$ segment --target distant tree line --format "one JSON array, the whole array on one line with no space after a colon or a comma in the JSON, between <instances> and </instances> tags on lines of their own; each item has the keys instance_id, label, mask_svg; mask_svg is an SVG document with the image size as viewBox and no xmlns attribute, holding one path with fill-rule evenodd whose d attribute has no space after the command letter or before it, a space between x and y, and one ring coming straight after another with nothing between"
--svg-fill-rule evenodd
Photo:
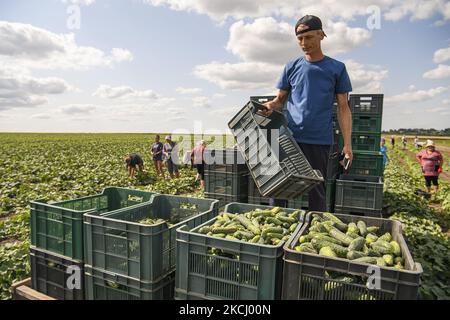
<instances>
[{"instance_id":1,"label":"distant tree line","mask_svg":"<svg viewBox=\"0 0 450 320\"><path fill-rule=\"evenodd\" d=\"M441 130L432 129L410 128L402 128L398 129L393 129L386 131L381 132L384 134L405 135L411 135L430 136L450 136L450 128L448 128Z\"/></svg>"}]
</instances>

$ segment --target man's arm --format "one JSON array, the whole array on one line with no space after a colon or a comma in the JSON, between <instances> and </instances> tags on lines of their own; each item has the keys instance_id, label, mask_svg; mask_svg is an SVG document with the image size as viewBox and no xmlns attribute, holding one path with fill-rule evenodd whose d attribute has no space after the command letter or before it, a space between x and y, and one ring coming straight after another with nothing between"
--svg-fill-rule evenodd
<instances>
[{"instance_id":1,"label":"man's arm","mask_svg":"<svg viewBox=\"0 0 450 320\"><path fill-rule=\"evenodd\" d=\"M341 129L344 141L344 146L342 151L345 157L351 161L353 160L352 145L351 146L352 123L352 117L349 105L348 104L348 93L338 93L336 95L338 106L338 120L340 128Z\"/></svg>"},{"instance_id":2,"label":"man's arm","mask_svg":"<svg viewBox=\"0 0 450 320\"><path fill-rule=\"evenodd\" d=\"M270 114L272 111L273 110L281 111L286 100L288 96L289 92L284 90L282 90L280 89L277 94L276 98L274 100L264 103L264 104L268 109L267 113Z\"/></svg>"}]
</instances>

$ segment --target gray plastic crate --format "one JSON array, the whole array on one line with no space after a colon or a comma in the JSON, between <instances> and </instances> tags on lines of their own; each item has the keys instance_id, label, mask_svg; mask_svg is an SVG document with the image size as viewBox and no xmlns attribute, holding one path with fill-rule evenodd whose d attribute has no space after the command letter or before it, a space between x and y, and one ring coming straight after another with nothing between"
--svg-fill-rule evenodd
<instances>
[{"instance_id":1,"label":"gray plastic crate","mask_svg":"<svg viewBox=\"0 0 450 320\"><path fill-rule=\"evenodd\" d=\"M248 199L248 198L245 194L243 195L232 195L213 193L205 192L205 198L211 199L215 199L219 201L218 206L219 210L220 209L224 208L227 204L234 202L236 202L247 203Z\"/></svg>"},{"instance_id":2,"label":"gray plastic crate","mask_svg":"<svg viewBox=\"0 0 450 320\"><path fill-rule=\"evenodd\" d=\"M260 111L266 107L254 101L250 101L238 112L228 124L240 150L243 154L250 172L260 192L263 196L287 199L296 197L310 190L323 180L319 171L313 170L295 141L287 125L286 120L283 114L275 111L269 116L264 116Z\"/></svg>"},{"instance_id":3,"label":"gray plastic crate","mask_svg":"<svg viewBox=\"0 0 450 320\"><path fill-rule=\"evenodd\" d=\"M423 272L421 265L414 262L403 236L401 222L393 220L335 214L345 223L356 222L360 220L365 222L367 226L376 226L380 228L380 233L390 232L395 240L400 244L402 255L405 259L405 270L400 270L393 268L375 266L380 272L380 288L370 290L366 285L369 276L374 275L369 267L375 267L366 263L361 263L341 258L326 257L317 254L298 252L294 248L298 242L300 236L306 234L309 228L311 213L309 213L302 227L284 246L285 253L284 260L282 299L287 300L354 300L358 299L365 300L413 300L417 299L420 282L420 277ZM328 276L333 275L356 277L362 283L348 283L334 279ZM322 213L312 212L320 215Z\"/></svg>"},{"instance_id":4,"label":"gray plastic crate","mask_svg":"<svg viewBox=\"0 0 450 320\"><path fill-rule=\"evenodd\" d=\"M140 281L153 281L174 271L176 266L176 253L175 249L176 237L176 229L183 224L193 228L215 217L218 213L218 200L166 195L155 195L151 203L134 209L124 210L103 216L88 214L84 215L85 241L85 261L89 266L133 278ZM146 218L159 218L170 221L174 225L168 226L165 222L154 225L147 225L138 222Z\"/></svg>"},{"instance_id":5,"label":"gray plastic crate","mask_svg":"<svg viewBox=\"0 0 450 320\"><path fill-rule=\"evenodd\" d=\"M63 256L59 255L30 246L30 256L31 278L32 288L37 291L54 298L58 300L84 300L84 263L69 259ZM69 288L68 283L74 286ZM78 274L79 278L75 279Z\"/></svg>"},{"instance_id":6,"label":"gray plastic crate","mask_svg":"<svg viewBox=\"0 0 450 320\"><path fill-rule=\"evenodd\" d=\"M342 174L336 181L336 186L335 207L341 207L352 208L356 210L361 209L382 210L383 194L383 183L381 177L350 175Z\"/></svg>"},{"instance_id":7,"label":"gray plastic crate","mask_svg":"<svg viewBox=\"0 0 450 320\"><path fill-rule=\"evenodd\" d=\"M86 298L88 300L174 300L175 271L161 278L154 281L139 281L133 278L127 277L109 272L104 270L96 269L86 264L85 268Z\"/></svg>"},{"instance_id":8,"label":"gray plastic crate","mask_svg":"<svg viewBox=\"0 0 450 320\"><path fill-rule=\"evenodd\" d=\"M357 208L335 205L334 212L341 214L347 214L354 215L371 217L382 218L383 214L382 213L382 209L369 209Z\"/></svg>"},{"instance_id":9,"label":"gray plastic crate","mask_svg":"<svg viewBox=\"0 0 450 320\"><path fill-rule=\"evenodd\" d=\"M83 214L88 212L94 214L103 214L117 210L127 208L133 208L149 202L155 193L138 190L115 187L107 187L99 194L61 202L49 203L41 200L31 201L31 244L36 247L42 249L65 256L72 259L83 261Z\"/></svg>"},{"instance_id":10,"label":"gray plastic crate","mask_svg":"<svg viewBox=\"0 0 450 320\"><path fill-rule=\"evenodd\" d=\"M280 298L281 286L283 246L284 242L280 242L278 246L255 244L212 237L195 232L203 226L214 223L215 218L190 231L184 226L177 230L177 253L179 265L176 271L176 290L178 297L195 296L202 299L260 300L271 300ZM225 212L240 213L251 211L257 208L264 209L269 209L273 207L236 203L231 203L225 207ZM211 248L221 249L226 252L227 256L216 255L210 252ZM304 217L304 211L302 211L299 225L296 230L298 231L303 223ZM295 209L282 209L289 213L296 211Z\"/></svg>"}]
</instances>

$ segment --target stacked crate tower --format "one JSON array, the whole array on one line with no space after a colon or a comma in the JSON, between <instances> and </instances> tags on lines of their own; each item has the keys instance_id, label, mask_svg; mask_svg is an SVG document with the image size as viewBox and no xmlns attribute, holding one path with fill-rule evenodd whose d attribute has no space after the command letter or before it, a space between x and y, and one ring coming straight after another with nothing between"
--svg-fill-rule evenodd
<instances>
[{"instance_id":1,"label":"stacked crate tower","mask_svg":"<svg viewBox=\"0 0 450 320\"><path fill-rule=\"evenodd\" d=\"M352 114L352 146L354 158L351 166L348 171L340 175L336 182L335 209L335 213L353 214L367 216L378 217L382 217L383 187L383 157L380 151L381 130L382 124L383 94L352 94L349 99L349 103ZM341 134L339 140L339 147L342 151L343 143L343 139Z\"/></svg>"}]
</instances>

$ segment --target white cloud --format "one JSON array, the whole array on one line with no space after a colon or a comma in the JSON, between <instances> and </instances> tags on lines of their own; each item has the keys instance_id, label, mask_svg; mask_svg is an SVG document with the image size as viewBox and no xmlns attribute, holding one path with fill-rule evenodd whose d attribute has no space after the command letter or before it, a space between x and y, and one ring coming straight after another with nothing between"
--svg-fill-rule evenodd
<instances>
[{"instance_id":1,"label":"white cloud","mask_svg":"<svg viewBox=\"0 0 450 320\"><path fill-rule=\"evenodd\" d=\"M241 90L252 89L263 89L274 88L277 80L281 74L283 67L265 63L249 62L238 63L234 64L226 63L212 62L212 63L196 66L193 74L200 78L214 83L223 89Z\"/></svg>"},{"instance_id":2,"label":"white cloud","mask_svg":"<svg viewBox=\"0 0 450 320\"><path fill-rule=\"evenodd\" d=\"M440 63L450 60L450 46L447 48L443 48L438 50L434 53L433 60L436 63Z\"/></svg>"},{"instance_id":3,"label":"white cloud","mask_svg":"<svg viewBox=\"0 0 450 320\"><path fill-rule=\"evenodd\" d=\"M62 79L53 77L39 78L30 76L27 72L18 68L10 68L2 64L0 70L0 110L4 110L17 107L31 107L41 105L48 102L47 96L61 94L74 89L67 82Z\"/></svg>"},{"instance_id":4,"label":"white cloud","mask_svg":"<svg viewBox=\"0 0 450 320\"><path fill-rule=\"evenodd\" d=\"M431 108L427 109L427 112L438 113L436 112L448 111L449 109L445 107L434 107L436 108Z\"/></svg>"},{"instance_id":5,"label":"white cloud","mask_svg":"<svg viewBox=\"0 0 450 320\"><path fill-rule=\"evenodd\" d=\"M176 92L180 94L197 94L201 92L203 90L200 88L190 88L178 87L177 89L176 87Z\"/></svg>"},{"instance_id":6,"label":"white cloud","mask_svg":"<svg viewBox=\"0 0 450 320\"><path fill-rule=\"evenodd\" d=\"M202 107L207 108L211 107L211 100L209 97L201 96L197 96L199 97L194 97L192 100L194 108L195 107Z\"/></svg>"},{"instance_id":7,"label":"white cloud","mask_svg":"<svg viewBox=\"0 0 450 320\"><path fill-rule=\"evenodd\" d=\"M265 62L275 64L284 64L302 54L301 50L298 44L293 31L294 26L284 22L277 22L273 17L267 18L260 18L251 23L246 23L243 21L239 21L233 24L230 28L230 37L226 48L235 55L245 62ZM324 51L329 55L334 55L347 52L359 46L366 44L372 36L368 30L360 28L349 28L345 22L332 23L330 20L326 28L328 37L324 39L322 43Z\"/></svg>"},{"instance_id":8,"label":"white cloud","mask_svg":"<svg viewBox=\"0 0 450 320\"><path fill-rule=\"evenodd\" d=\"M40 113L38 114L34 114L29 117L32 119L50 119L52 118L50 114L44 113Z\"/></svg>"},{"instance_id":9,"label":"white cloud","mask_svg":"<svg viewBox=\"0 0 450 320\"><path fill-rule=\"evenodd\" d=\"M133 99L137 98L148 99L158 99L162 97L151 90L136 90L128 86L124 86L112 87L108 85L101 85L92 95L95 96L106 99Z\"/></svg>"},{"instance_id":10,"label":"white cloud","mask_svg":"<svg viewBox=\"0 0 450 320\"><path fill-rule=\"evenodd\" d=\"M61 112L68 115L87 114L92 113L95 109L96 111L97 107L93 105L89 104L72 104L64 106L63 106L58 110Z\"/></svg>"},{"instance_id":11,"label":"white cloud","mask_svg":"<svg viewBox=\"0 0 450 320\"><path fill-rule=\"evenodd\" d=\"M375 6L385 13L385 18L391 20L398 20L408 16L412 19L423 19L430 18L436 14L443 17L446 20L450 19L450 11L448 2L445 0L410 0L406 1L400 0L343 0L339 1L319 0L280 0L276 2L269 0L230 0L226 1L220 0L144 0L144 2L154 6L166 6L173 10L182 11L194 12L207 15L212 19L218 21L223 21L230 17L236 20L247 18L255 18L276 15L291 18L300 17L305 14L316 14L324 20L334 18L349 20L359 16L366 16L371 13L367 11L370 6Z\"/></svg>"},{"instance_id":12,"label":"white cloud","mask_svg":"<svg viewBox=\"0 0 450 320\"><path fill-rule=\"evenodd\" d=\"M94 1L96 0L62 0L63 3L68 4L81 5L88 6L96 2Z\"/></svg>"},{"instance_id":13,"label":"white cloud","mask_svg":"<svg viewBox=\"0 0 450 320\"><path fill-rule=\"evenodd\" d=\"M449 104L450 104L450 99L445 99L441 102L446 105Z\"/></svg>"},{"instance_id":14,"label":"white cloud","mask_svg":"<svg viewBox=\"0 0 450 320\"><path fill-rule=\"evenodd\" d=\"M427 79L441 79L450 77L450 65L447 65L439 64L437 68L433 69L428 71L423 74L423 77Z\"/></svg>"},{"instance_id":15,"label":"white cloud","mask_svg":"<svg viewBox=\"0 0 450 320\"><path fill-rule=\"evenodd\" d=\"M27 24L0 21L0 62L4 62L10 65L20 65L27 68L46 69L66 69L85 70L94 67L111 67L117 63L125 61L131 61L133 57L132 53L126 49L118 48L113 48L109 55L101 50L93 47L80 46L76 43L74 34L57 34L44 29Z\"/></svg>"},{"instance_id":16,"label":"white cloud","mask_svg":"<svg viewBox=\"0 0 450 320\"><path fill-rule=\"evenodd\" d=\"M351 60L344 61L352 84L353 89L353 93L381 93L383 90L382 84L383 80L387 78L388 74L388 70L381 66L375 65L364 65L360 63Z\"/></svg>"},{"instance_id":17,"label":"white cloud","mask_svg":"<svg viewBox=\"0 0 450 320\"><path fill-rule=\"evenodd\" d=\"M226 97L226 96L225 94L217 93L213 95L213 98L216 99L221 99Z\"/></svg>"},{"instance_id":18,"label":"white cloud","mask_svg":"<svg viewBox=\"0 0 450 320\"><path fill-rule=\"evenodd\" d=\"M448 91L448 88L444 87L439 87L426 90L411 90L407 92L389 97L385 97L384 101L388 104L400 103L407 102L416 102L425 101L433 98L443 93Z\"/></svg>"}]
</instances>

